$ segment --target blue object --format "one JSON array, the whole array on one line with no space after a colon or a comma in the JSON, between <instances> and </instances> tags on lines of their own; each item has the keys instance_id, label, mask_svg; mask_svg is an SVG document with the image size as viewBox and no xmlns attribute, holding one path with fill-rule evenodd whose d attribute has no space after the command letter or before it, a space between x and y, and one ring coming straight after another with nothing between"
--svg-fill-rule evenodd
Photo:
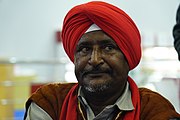
<instances>
[{"instance_id":1,"label":"blue object","mask_svg":"<svg viewBox=\"0 0 180 120\"><path fill-rule=\"evenodd\" d=\"M25 111L26 110L15 110L14 113L14 120L23 120L24 115Z\"/></svg>"}]
</instances>

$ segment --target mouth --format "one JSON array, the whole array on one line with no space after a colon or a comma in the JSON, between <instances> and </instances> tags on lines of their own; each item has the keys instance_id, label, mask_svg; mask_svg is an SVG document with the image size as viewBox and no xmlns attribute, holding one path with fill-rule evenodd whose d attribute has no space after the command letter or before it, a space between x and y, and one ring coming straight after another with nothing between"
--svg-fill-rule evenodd
<instances>
[{"instance_id":1,"label":"mouth","mask_svg":"<svg viewBox=\"0 0 180 120\"><path fill-rule=\"evenodd\" d=\"M88 73L90 74L86 74L86 76L93 77L91 78L100 77L108 73Z\"/></svg>"},{"instance_id":2,"label":"mouth","mask_svg":"<svg viewBox=\"0 0 180 120\"><path fill-rule=\"evenodd\" d=\"M108 75L112 74L111 73L110 71L87 71L83 73L83 76L86 77L95 78L102 77Z\"/></svg>"}]
</instances>

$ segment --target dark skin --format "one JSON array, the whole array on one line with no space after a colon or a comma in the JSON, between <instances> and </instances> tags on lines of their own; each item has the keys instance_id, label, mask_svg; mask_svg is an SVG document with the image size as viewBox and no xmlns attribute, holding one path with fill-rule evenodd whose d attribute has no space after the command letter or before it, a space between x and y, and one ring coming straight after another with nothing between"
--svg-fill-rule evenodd
<instances>
[{"instance_id":1,"label":"dark skin","mask_svg":"<svg viewBox=\"0 0 180 120\"><path fill-rule=\"evenodd\" d=\"M82 86L82 90L88 103L93 111L95 115L96 115L102 111L107 105L111 105L115 103L117 99L121 96L126 86L129 69L129 67L126 59L121 51L117 45L112 38L102 31L92 31L94 32L85 33L79 41L75 52L75 59L74 63L75 67L75 73L78 80L78 84Z\"/></svg>"}]
</instances>

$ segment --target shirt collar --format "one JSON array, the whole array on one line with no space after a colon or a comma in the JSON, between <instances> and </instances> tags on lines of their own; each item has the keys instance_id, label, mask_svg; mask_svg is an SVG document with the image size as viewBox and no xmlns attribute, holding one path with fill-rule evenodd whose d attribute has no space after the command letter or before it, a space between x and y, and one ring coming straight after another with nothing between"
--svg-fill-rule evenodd
<instances>
[{"instance_id":1,"label":"shirt collar","mask_svg":"<svg viewBox=\"0 0 180 120\"><path fill-rule=\"evenodd\" d=\"M133 110L134 108L133 103L132 105L131 92L129 88L129 84L127 81L126 87L124 92L118 99L114 105L117 105L120 110L125 111ZM85 99L84 95L82 91L81 86L80 86L78 90L78 99L81 103L83 106L83 107L88 108L89 108L89 106L86 100Z\"/></svg>"},{"instance_id":2,"label":"shirt collar","mask_svg":"<svg viewBox=\"0 0 180 120\"><path fill-rule=\"evenodd\" d=\"M117 105L119 109L124 111L133 110L134 108L133 103L132 105L131 92L129 88L129 84L127 81L126 87L124 92L119 98L116 102L115 104Z\"/></svg>"}]
</instances>

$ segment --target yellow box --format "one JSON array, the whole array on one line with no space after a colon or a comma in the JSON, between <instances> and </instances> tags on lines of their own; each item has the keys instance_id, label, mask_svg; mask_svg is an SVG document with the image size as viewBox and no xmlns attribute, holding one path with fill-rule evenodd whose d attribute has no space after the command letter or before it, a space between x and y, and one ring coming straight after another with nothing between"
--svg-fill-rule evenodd
<instances>
[{"instance_id":1,"label":"yellow box","mask_svg":"<svg viewBox=\"0 0 180 120\"><path fill-rule=\"evenodd\" d=\"M0 64L0 92L1 90L0 95L0 120L2 119L13 118L13 107L14 109L13 100L13 87L12 83L13 75L13 65L11 64Z\"/></svg>"},{"instance_id":2,"label":"yellow box","mask_svg":"<svg viewBox=\"0 0 180 120\"><path fill-rule=\"evenodd\" d=\"M14 92L13 97L15 102L14 107L15 110L21 110L25 108L25 103L28 98L29 98L30 94L30 82L36 78L36 76L32 76L34 75L30 76L15 76L13 81L15 85L14 88Z\"/></svg>"}]
</instances>

